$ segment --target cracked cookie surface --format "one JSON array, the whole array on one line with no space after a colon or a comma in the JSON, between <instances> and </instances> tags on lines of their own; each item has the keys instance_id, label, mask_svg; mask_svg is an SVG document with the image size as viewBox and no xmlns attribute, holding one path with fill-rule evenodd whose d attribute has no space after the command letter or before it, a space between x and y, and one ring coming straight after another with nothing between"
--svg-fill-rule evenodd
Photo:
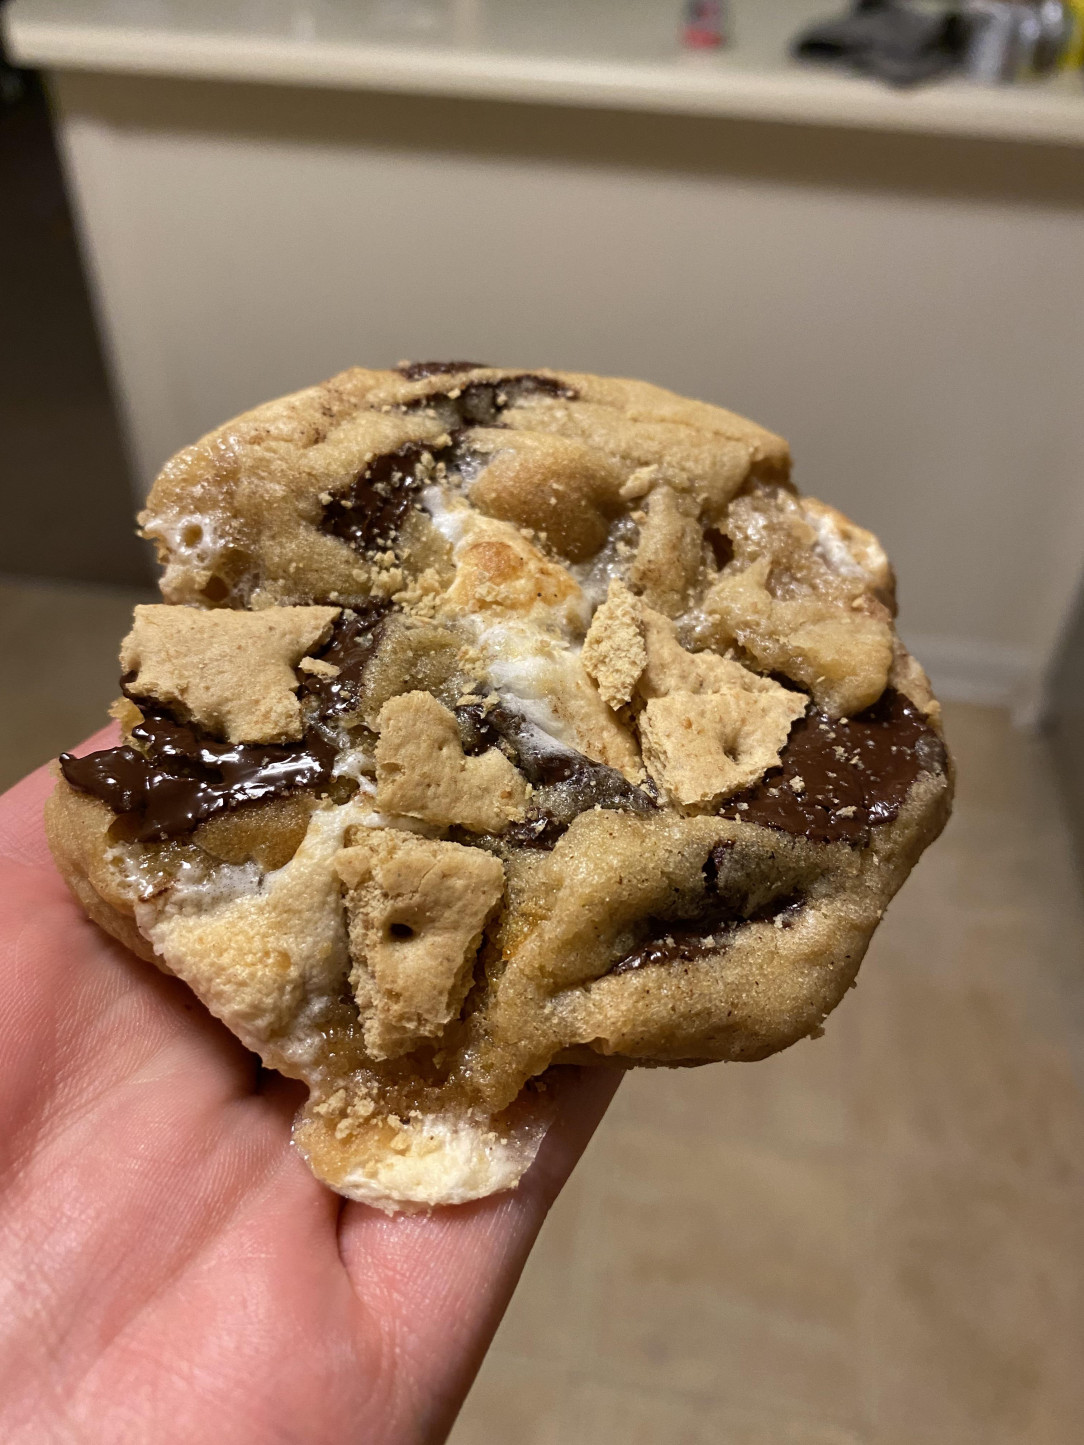
<instances>
[{"instance_id":1,"label":"cracked cookie surface","mask_svg":"<svg viewBox=\"0 0 1084 1445\"><path fill-rule=\"evenodd\" d=\"M310 1086L294 1136L317 1174L340 1192L390 1210L459 1202L513 1186L533 1157L548 1121L546 1070L567 1063L670 1065L760 1058L817 1031L851 983L883 909L948 816L952 782L936 700L894 632L894 577L876 537L792 487L786 443L735 414L639 382L451 362L354 371L241 416L176 456L162 471L140 520L161 559L163 605L140 608L122 650L121 746L79 759L65 755L47 820L58 865L90 915L144 957L180 977L266 1062Z\"/></svg>"}]
</instances>

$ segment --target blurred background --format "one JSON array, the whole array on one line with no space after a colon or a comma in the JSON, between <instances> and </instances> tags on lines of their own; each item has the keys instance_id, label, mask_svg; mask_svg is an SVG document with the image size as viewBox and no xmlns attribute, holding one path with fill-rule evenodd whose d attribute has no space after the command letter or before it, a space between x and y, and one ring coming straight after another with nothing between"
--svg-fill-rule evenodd
<instances>
[{"instance_id":1,"label":"blurred background","mask_svg":"<svg viewBox=\"0 0 1084 1445\"><path fill-rule=\"evenodd\" d=\"M1084 10L1077 4L753 1L683 5L641 0L14 0L0 7L5 62L0 70L0 655L13 685L0 727L2 785L97 726L116 689L116 643L154 574L130 517L166 457L230 414L353 365L449 355L638 376L748 414L791 440L798 484L879 532L899 571L903 634L944 696L962 781L956 818L887 917L854 994L818 1039L767 1063L632 1079L548 1226L453 1441L890 1445L921 1440L1067 1445L1084 1437L1084 948L1071 830L1083 820L1084 552Z\"/></svg>"}]
</instances>

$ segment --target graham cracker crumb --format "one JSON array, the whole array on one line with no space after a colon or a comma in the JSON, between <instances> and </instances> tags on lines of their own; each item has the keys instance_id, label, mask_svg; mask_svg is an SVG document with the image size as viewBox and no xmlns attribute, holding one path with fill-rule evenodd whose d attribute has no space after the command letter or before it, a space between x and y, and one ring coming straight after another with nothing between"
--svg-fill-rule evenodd
<instances>
[{"instance_id":1,"label":"graham cracker crumb","mask_svg":"<svg viewBox=\"0 0 1084 1445\"><path fill-rule=\"evenodd\" d=\"M610 583L606 601L597 609L585 639L581 656L584 667L595 680L602 698L615 710L630 701L636 684L647 663L647 652L644 639L641 605L624 583L616 579Z\"/></svg>"}]
</instances>

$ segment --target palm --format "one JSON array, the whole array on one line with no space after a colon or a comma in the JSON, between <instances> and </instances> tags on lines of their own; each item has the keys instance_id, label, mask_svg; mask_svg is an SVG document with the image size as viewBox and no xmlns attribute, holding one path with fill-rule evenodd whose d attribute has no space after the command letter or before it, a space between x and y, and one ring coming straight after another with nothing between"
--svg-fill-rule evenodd
<instances>
[{"instance_id":1,"label":"palm","mask_svg":"<svg viewBox=\"0 0 1084 1445\"><path fill-rule=\"evenodd\" d=\"M42 769L0 800L0 1040L0 1135L3 1139L0 1301L0 1437L6 1440L199 1441L424 1442L442 1439L479 1362L546 1209L589 1135L613 1087L606 1070L569 1078L560 1118L537 1164L517 1193L437 1215L387 1219L360 1205L345 1204L316 1182L288 1142L298 1087L269 1074L178 984L135 959L84 919L52 866L39 819L51 781Z\"/></svg>"}]
</instances>

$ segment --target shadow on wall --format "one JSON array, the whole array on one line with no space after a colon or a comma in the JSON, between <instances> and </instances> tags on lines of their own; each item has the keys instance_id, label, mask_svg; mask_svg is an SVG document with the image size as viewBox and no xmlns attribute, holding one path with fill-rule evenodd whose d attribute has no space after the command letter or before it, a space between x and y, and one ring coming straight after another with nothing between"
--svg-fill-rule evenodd
<instances>
[{"instance_id":1,"label":"shadow on wall","mask_svg":"<svg viewBox=\"0 0 1084 1445\"><path fill-rule=\"evenodd\" d=\"M283 140L330 147L385 146L401 151L654 171L672 175L707 175L721 179L830 187L858 193L889 193L1076 209L1084 202L1084 185L1077 148L975 138L699 116L487 100L287 87L250 83L240 87L207 81L111 76L108 121L123 128L151 126L167 133ZM73 101L94 111L94 86L81 87L78 76L65 76Z\"/></svg>"},{"instance_id":2,"label":"shadow on wall","mask_svg":"<svg viewBox=\"0 0 1084 1445\"><path fill-rule=\"evenodd\" d=\"M115 583L144 583L151 575L150 550L134 536L132 492L65 195L45 99L37 76L7 71L11 83L0 98L0 330L0 482L4 503L4 525L0 530L0 573Z\"/></svg>"}]
</instances>

